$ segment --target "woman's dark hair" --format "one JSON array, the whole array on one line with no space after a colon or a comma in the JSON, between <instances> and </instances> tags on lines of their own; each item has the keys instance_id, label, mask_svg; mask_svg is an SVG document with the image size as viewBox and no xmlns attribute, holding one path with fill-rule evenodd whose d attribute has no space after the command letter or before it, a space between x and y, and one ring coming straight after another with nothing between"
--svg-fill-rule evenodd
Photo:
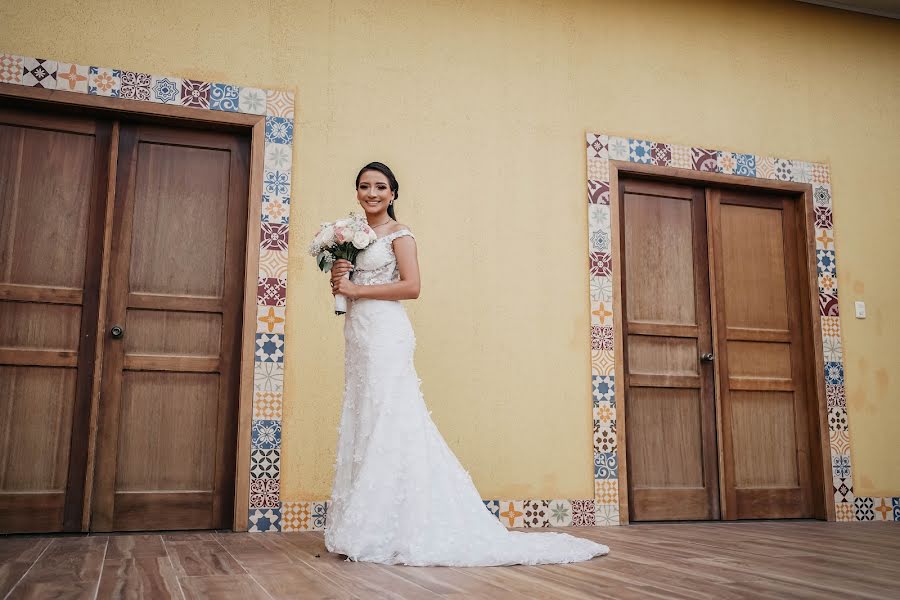
<instances>
[{"instance_id":1,"label":"woman's dark hair","mask_svg":"<svg viewBox=\"0 0 900 600\"><path fill-rule=\"evenodd\" d=\"M389 186L394 195L394 199L398 198L399 194L399 184L391 169L386 165L380 162L371 162L362 168L359 172L356 179L356 188L358 188L362 174L368 171L376 171L382 173L388 180ZM390 218L396 220L393 203L388 208L387 213Z\"/></svg>"}]
</instances>

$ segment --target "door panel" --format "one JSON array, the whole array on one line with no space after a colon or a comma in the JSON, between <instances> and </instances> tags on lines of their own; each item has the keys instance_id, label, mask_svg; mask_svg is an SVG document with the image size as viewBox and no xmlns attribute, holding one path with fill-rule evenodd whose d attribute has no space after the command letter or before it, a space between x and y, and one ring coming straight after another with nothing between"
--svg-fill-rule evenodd
<instances>
[{"instance_id":1,"label":"door panel","mask_svg":"<svg viewBox=\"0 0 900 600\"><path fill-rule=\"evenodd\" d=\"M100 270L100 254L88 250L101 244L111 126L86 118L65 117L0 108L0 226L0 367L0 532L74 531L80 529L86 464L91 385L94 369Z\"/></svg>"},{"instance_id":2,"label":"door panel","mask_svg":"<svg viewBox=\"0 0 900 600\"><path fill-rule=\"evenodd\" d=\"M798 274L804 272L797 252L796 201L784 196L714 189L710 193L710 228L715 250L719 361L723 489L726 519L812 516L808 435L808 402L802 338L802 320L799 300L803 295Z\"/></svg>"},{"instance_id":3,"label":"door panel","mask_svg":"<svg viewBox=\"0 0 900 600\"><path fill-rule=\"evenodd\" d=\"M236 410L249 157L248 143L230 134L123 125L117 184L107 333L117 324L125 330L120 340L107 335L93 530L177 529L226 527L230 522L233 491Z\"/></svg>"},{"instance_id":4,"label":"door panel","mask_svg":"<svg viewBox=\"0 0 900 600\"><path fill-rule=\"evenodd\" d=\"M624 287L623 300L626 331L625 381L630 515L631 520L717 519L718 512L712 368L700 364L700 355L711 351L705 208L703 189L636 180L620 181L620 203L623 222L622 247Z\"/></svg>"}]
</instances>

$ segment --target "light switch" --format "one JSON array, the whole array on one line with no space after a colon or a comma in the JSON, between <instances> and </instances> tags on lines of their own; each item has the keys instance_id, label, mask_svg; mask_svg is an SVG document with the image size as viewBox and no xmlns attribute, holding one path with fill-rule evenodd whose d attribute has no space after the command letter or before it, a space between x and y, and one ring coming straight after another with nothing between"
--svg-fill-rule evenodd
<instances>
[{"instance_id":1,"label":"light switch","mask_svg":"<svg viewBox=\"0 0 900 600\"><path fill-rule=\"evenodd\" d=\"M866 318L866 307L864 301L855 301L855 314L856 318L862 319Z\"/></svg>"}]
</instances>

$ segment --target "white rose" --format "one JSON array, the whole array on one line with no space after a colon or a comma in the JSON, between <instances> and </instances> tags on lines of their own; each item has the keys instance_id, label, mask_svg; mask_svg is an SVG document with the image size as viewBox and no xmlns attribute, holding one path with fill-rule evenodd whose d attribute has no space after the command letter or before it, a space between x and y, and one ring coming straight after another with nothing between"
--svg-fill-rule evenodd
<instances>
[{"instance_id":1,"label":"white rose","mask_svg":"<svg viewBox=\"0 0 900 600\"><path fill-rule=\"evenodd\" d=\"M369 232L369 237L370 243L376 241L377 239L377 235L374 231L370 229Z\"/></svg>"},{"instance_id":2,"label":"white rose","mask_svg":"<svg viewBox=\"0 0 900 600\"><path fill-rule=\"evenodd\" d=\"M335 234L333 226L329 225L322 229L319 235L322 245L326 247L334 244L335 240Z\"/></svg>"},{"instance_id":3,"label":"white rose","mask_svg":"<svg viewBox=\"0 0 900 600\"><path fill-rule=\"evenodd\" d=\"M369 237L365 232L360 231L355 234L352 241L354 247L361 250L365 248L369 243Z\"/></svg>"}]
</instances>

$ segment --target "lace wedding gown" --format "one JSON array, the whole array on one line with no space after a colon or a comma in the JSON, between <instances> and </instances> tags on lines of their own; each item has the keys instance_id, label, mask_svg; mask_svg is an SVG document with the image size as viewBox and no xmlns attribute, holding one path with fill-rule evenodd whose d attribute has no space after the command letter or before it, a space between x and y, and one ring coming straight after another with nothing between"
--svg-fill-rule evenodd
<instances>
[{"instance_id":1,"label":"lace wedding gown","mask_svg":"<svg viewBox=\"0 0 900 600\"><path fill-rule=\"evenodd\" d=\"M561 563L581 561L609 552L606 546L566 534L548 532L532 533L508 531L486 508L471 479L436 428L425 405L413 361L415 336L401 302L361 299L350 302L345 318L345 385L332 496L328 506L325 540L328 551L347 555L350 559L387 564L467 566ZM395 238L413 235L405 229L383 237L359 254L352 280L363 285L390 283L400 279L392 244Z\"/></svg>"}]
</instances>

